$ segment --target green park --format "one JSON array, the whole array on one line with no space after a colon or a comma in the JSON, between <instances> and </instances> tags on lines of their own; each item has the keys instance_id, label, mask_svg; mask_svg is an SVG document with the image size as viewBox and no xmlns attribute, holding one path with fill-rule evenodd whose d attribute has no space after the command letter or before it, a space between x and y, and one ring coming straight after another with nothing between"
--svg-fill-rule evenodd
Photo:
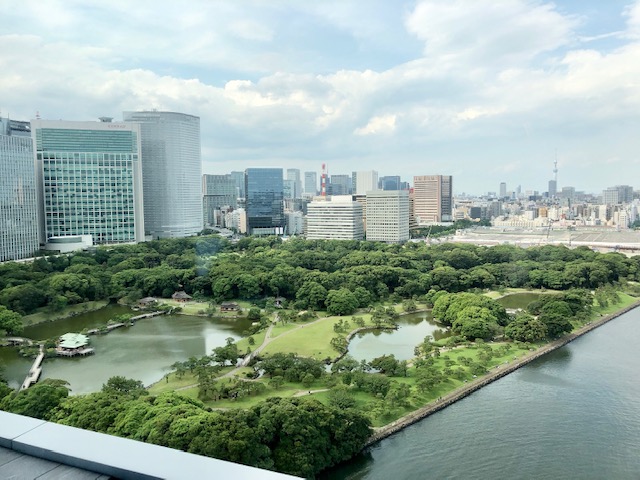
<instances>
[{"instance_id":1,"label":"green park","mask_svg":"<svg viewBox=\"0 0 640 480\"><path fill-rule=\"evenodd\" d=\"M640 258L614 253L601 254L586 248L543 246L524 249L509 245L491 247L449 244L429 245L418 243L392 245L351 241L307 241L299 239L245 238L234 244L213 235L187 239L163 240L59 257L41 258L30 264L0 264L0 328L7 337L21 335L23 327L99 308L108 302L139 307L139 300L152 297L158 301L149 310L166 308L186 315L246 320L249 326L239 339L230 338L204 355L175 362L170 373L152 385L114 376L99 392L71 396L63 380L44 380L19 393L0 385L0 409L275 470L309 477L360 452L371 436L416 411L432 406L480 381L523 362L557 342L578 335L617 312L635 305L640 295ZM402 329L402 316L426 311L448 335L438 338L416 338L412 353L402 360L382 350L373 358L357 361L349 353L351 339L357 334ZM188 292L189 301L170 300L177 291ZM220 312L224 304L235 304L234 311Z\"/></svg>"}]
</instances>

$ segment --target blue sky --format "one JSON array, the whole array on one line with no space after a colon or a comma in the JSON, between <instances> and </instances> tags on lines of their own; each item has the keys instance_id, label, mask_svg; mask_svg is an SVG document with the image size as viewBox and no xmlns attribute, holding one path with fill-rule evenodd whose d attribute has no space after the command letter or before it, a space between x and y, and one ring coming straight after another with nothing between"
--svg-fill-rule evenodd
<instances>
[{"instance_id":1,"label":"blue sky","mask_svg":"<svg viewBox=\"0 0 640 480\"><path fill-rule=\"evenodd\" d=\"M223 173L248 167L279 166L318 171L323 161L334 175L370 168L411 181L413 175L453 174L455 193L497 191L501 180L511 189L546 191L557 152L560 185L594 193L614 184L640 184L640 1L560 0L553 2L521 0L394 0L348 0L302 1L256 0L167 2L159 0L128 1L28 0L21 3L0 2L0 115L18 119L32 118L86 120L106 115L121 119L123 110L158 108L201 116L203 173Z\"/></svg>"}]
</instances>

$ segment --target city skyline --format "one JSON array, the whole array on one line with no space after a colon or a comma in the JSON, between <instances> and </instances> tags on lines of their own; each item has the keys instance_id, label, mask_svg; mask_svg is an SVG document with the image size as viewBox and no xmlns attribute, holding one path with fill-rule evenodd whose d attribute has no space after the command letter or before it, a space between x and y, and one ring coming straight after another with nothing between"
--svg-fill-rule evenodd
<instances>
[{"instance_id":1,"label":"city skyline","mask_svg":"<svg viewBox=\"0 0 640 480\"><path fill-rule=\"evenodd\" d=\"M20 8L0 7L5 22L0 37L6 47L0 54L0 61L11 74L0 77L0 87L12 94L0 101L0 115L24 121L35 118L85 121L127 110L158 110L186 112L201 117L203 173L220 174L251 167L276 166L318 172L322 163L328 163L329 174L371 169L383 176L400 175L404 180L424 173L456 176L455 194L495 191L501 182L543 192L553 178L554 159L558 156L558 190L569 185L586 192L599 192L608 185L622 184L629 169L640 169L640 140L636 136L640 65L640 2L562 0L554 3L512 0L498 3L414 1L355 1L347 2L300 3L194 2L185 7L167 2L154 7L154 15L149 15L149 5L115 1L104 4L26 1Z\"/></svg>"}]
</instances>

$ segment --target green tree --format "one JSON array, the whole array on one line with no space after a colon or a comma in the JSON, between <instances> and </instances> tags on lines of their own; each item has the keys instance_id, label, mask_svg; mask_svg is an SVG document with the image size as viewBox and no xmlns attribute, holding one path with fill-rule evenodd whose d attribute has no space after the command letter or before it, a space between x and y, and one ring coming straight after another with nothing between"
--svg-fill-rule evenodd
<instances>
[{"instance_id":1,"label":"green tree","mask_svg":"<svg viewBox=\"0 0 640 480\"><path fill-rule=\"evenodd\" d=\"M109 378L106 384L103 384L101 391L105 393L112 393L118 395L123 394L137 397L148 393L145 388L142 382L138 380L129 379L122 376L114 376Z\"/></svg>"},{"instance_id":2,"label":"green tree","mask_svg":"<svg viewBox=\"0 0 640 480\"><path fill-rule=\"evenodd\" d=\"M542 341L547 335L547 327L542 321L525 313L521 313L505 328L504 332L506 337L516 341L529 342L536 343L534 342Z\"/></svg>"},{"instance_id":3,"label":"green tree","mask_svg":"<svg viewBox=\"0 0 640 480\"><path fill-rule=\"evenodd\" d=\"M68 384L65 380L45 379L30 388L13 393L3 398L0 404L0 409L10 412L31 417L48 420L55 409L69 394Z\"/></svg>"},{"instance_id":4,"label":"green tree","mask_svg":"<svg viewBox=\"0 0 640 480\"><path fill-rule=\"evenodd\" d=\"M343 410L356 407L356 401L354 396L349 387L343 384L340 384L329 390L328 397L328 402L329 406Z\"/></svg>"},{"instance_id":5,"label":"green tree","mask_svg":"<svg viewBox=\"0 0 640 480\"><path fill-rule=\"evenodd\" d=\"M0 333L3 331L10 335L20 335L23 330L22 319L21 315L0 305Z\"/></svg>"},{"instance_id":6,"label":"green tree","mask_svg":"<svg viewBox=\"0 0 640 480\"><path fill-rule=\"evenodd\" d=\"M331 315L349 315L355 312L358 307L359 303L354 294L349 290L345 288L343 288L336 290L329 290L326 300L327 312Z\"/></svg>"}]
</instances>

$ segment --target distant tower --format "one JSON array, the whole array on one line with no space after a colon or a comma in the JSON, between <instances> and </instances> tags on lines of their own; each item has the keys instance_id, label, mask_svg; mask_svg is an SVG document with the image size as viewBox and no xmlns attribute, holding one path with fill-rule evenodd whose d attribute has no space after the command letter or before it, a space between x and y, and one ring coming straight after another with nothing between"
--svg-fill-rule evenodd
<instances>
[{"instance_id":1,"label":"distant tower","mask_svg":"<svg viewBox=\"0 0 640 480\"><path fill-rule=\"evenodd\" d=\"M324 163L322 164L321 185L321 196L326 196L326 185L327 175L326 164Z\"/></svg>"},{"instance_id":2,"label":"distant tower","mask_svg":"<svg viewBox=\"0 0 640 480\"><path fill-rule=\"evenodd\" d=\"M551 199L557 195L557 174L558 170L557 165L557 151L556 153L556 157L554 161L554 167L553 171L554 175L554 179L549 181L548 190L548 194Z\"/></svg>"}]
</instances>

